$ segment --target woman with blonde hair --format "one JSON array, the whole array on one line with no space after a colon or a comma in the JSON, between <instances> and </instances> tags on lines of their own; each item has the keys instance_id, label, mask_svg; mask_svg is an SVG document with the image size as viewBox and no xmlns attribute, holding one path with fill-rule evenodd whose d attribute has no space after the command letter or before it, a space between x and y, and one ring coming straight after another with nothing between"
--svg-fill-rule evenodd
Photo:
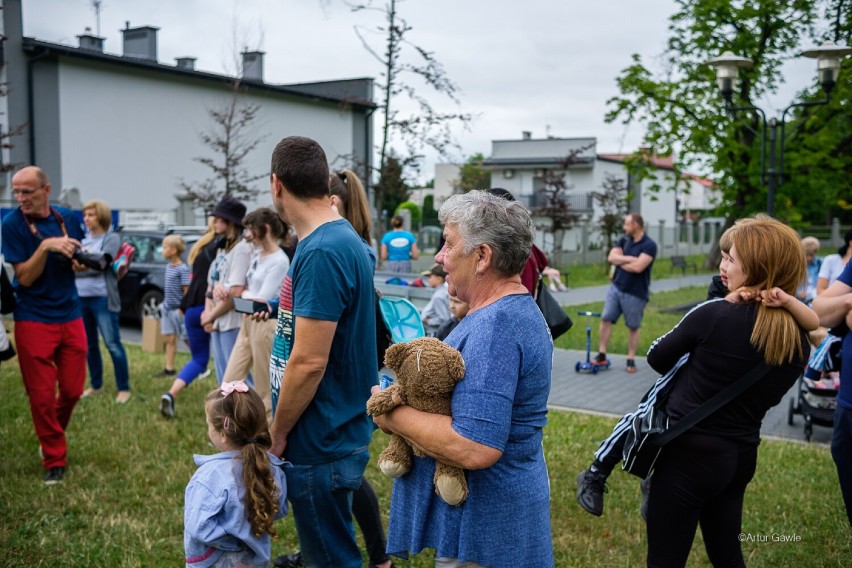
<instances>
[{"instance_id":1,"label":"woman with blonde hair","mask_svg":"<svg viewBox=\"0 0 852 568\"><path fill-rule=\"evenodd\" d=\"M77 290L81 300L84 325L88 341L87 359L91 386L82 393L84 398L103 392L103 365L98 338L99 330L112 359L117 389L116 403L124 404L130 399L129 372L127 355L120 338L119 315L121 307L117 278L110 264L105 271L99 271L89 268L75 273ZM103 200L91 200L83 206L83 220L88 232L82 242L85 252L106 254L115 259L122 242L117 234L109 230L112 223L111 210Z\"/></svg>"},{"instance_id":2,"label":"woman with blonde hair","mask_svg":"<svg viewBox=\"0 0 852 568\"><path fill-rule=\"evenodd\" d=\"M805 276L805 256L796 232L776 220L762 216L735 224L723 237L731 246L723 255L721 270L731 294L726 298L704 302L688 313L675 328L652 344L646 360L658 372L674 371L665 407L672 420L680 420L730 384L740 379L763 362L768 368L764 376L742 394L664 447L656 463L647 504L648 566L684 566L699 523L710 562L715 565L745 566L740 543L744 491L755 474L762 419L768 410L777 404L802 373L808 352L807 335L790 312L807 308L795 299L796 288Z\"/></svg>"}]
</instances>

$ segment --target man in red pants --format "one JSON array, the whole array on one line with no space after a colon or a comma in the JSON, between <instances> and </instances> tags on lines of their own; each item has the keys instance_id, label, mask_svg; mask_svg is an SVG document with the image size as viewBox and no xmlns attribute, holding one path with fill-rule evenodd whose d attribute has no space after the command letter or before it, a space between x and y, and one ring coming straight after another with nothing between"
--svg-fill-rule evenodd
<instances>
[{"instance_id":1,"label":"man in red pants","mask_svg":"<svg viewBox=\"0 0 852 568\"><path fill-rule=\"evenodd\" d=\"M6 261L13 265L17 282L17 304L14 313L16 346L23 380L29 399L32 418L43 456L44 484L51 485L62 482L67 464L67 445L65 433L74 408L82 393L85 380L87 344L73 272L83 268L71 258L81 245L82 231L79 223L70 210L60 207L51 207L49 201L51 186L47 176L39 167L27 166L18 171L12 179L13 193L20 207L3 217L2 225L2 250Z\"/></svg>"}]
</instances>

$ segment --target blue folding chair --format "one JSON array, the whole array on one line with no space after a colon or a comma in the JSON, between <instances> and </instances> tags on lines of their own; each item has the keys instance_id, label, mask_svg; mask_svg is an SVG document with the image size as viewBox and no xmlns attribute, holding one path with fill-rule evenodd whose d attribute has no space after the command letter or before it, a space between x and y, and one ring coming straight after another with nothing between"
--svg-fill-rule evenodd
<instances>
[{"instance_id":1,"label":"blue folding chair","mask_svg":"<svg viewBox=\"0 0 852 568\"><path fill-rule=\"evenodd\" d=\"M386 296L379 299L379 307L384 323L391 334L392 342L398 343L406 342L420 337L424 337L425 333L419 311L411 302L403 298Z\"/></svg>"}]
</instances>

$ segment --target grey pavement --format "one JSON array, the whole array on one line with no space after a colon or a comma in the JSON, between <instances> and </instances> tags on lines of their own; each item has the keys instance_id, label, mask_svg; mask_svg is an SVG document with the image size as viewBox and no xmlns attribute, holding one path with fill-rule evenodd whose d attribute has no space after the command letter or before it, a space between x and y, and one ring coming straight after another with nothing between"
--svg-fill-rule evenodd
<instances>
[{"instance_id":1,"label":"grey pavement","mask_svg":"<svg viewBox=\"0 0 852 568\"><path fill-rule=\"evenodd\" d=\"M626 372L626 355L608 354L612 363L611 367L596 374L575 371L576 362L586 360L586 351L555 349L551 391L548 404L553 408L618 417L635 409L643 395L654 383L659 375L650 368L643 357L636 357L637 371L634 375ZM769 411L764 419L761 433L764 438L780 438L805 442L803 415L794 415L794 425L788 425L789 402L799 388L795 384L779 404ZM830 443L832 428L814 425L812 443Z\"/></svg>"},{"instance_id":2,"label":"grey pavement","mask_svg":"<svg viewBox=\"0 0 852 568\"><path fill-rule=\"evenodd\" d=\"M644 357L637 357L637 374L626 373L626 355L608 354L612 363L611 368L595 374L575 371L576 363L586 359L585 351L555 349L551 391L548 403L553 408L618 417L634 409L644 394L653 384L659 376L648 366ZM769 411L764 420L762 430L763 437L805 441L803 415L794 415L794 425L788 425L789 400L798 392L796 384L778 405ZM562 306L569 306L604 300L608 285L572 289L554 294ZM652 281L652 293L709 283L710 275L689 276ZM831 438L831 428L814 425L812 443L829 443ZM141 330L137 327L123 326L121 332L124 341L137 344L141 341ZM572 316L576 323L569 333L582 333L586 324L577 317ZM187 352L186 346L180 341L179 351Z\"/></svg>"}]
</instances>

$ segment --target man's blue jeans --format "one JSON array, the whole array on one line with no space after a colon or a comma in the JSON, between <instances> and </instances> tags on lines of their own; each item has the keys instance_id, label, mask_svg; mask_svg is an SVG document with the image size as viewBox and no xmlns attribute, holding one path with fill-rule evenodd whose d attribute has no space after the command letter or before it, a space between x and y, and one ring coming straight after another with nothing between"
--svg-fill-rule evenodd
<instances>
[{"instance_id":1,"label":"man's blue jeans","mask_svg":"<svg viewBox=\"0 0 852 568\"><path fill-rule=\"evenodd\" d=\"M112 358L116 383L118 391L130 391L128 361L125 349L121 342L119 326L119 313L109 311L107 297L81 297L84 327L87 335L88 349L87 358L90 375L91 388L100 389L103 385L103 366L98 338L98 330L103 337L106 347Z\"/></svg>"},{"instance_id":2,"label":"man's blue jeans","mask_svg":"<svg viewBox=\"0 0 852 568\"><path fill-rule=\"evenodd\" d=\"M350 568L362 568L362 558L355 536L351 510L352 494L360 485L369 457L368 447L364 446L337 461L318 465L294 465L286 470L288 498L291 503L303 559L307 567Z\"/></svg>"}]
</instances>

